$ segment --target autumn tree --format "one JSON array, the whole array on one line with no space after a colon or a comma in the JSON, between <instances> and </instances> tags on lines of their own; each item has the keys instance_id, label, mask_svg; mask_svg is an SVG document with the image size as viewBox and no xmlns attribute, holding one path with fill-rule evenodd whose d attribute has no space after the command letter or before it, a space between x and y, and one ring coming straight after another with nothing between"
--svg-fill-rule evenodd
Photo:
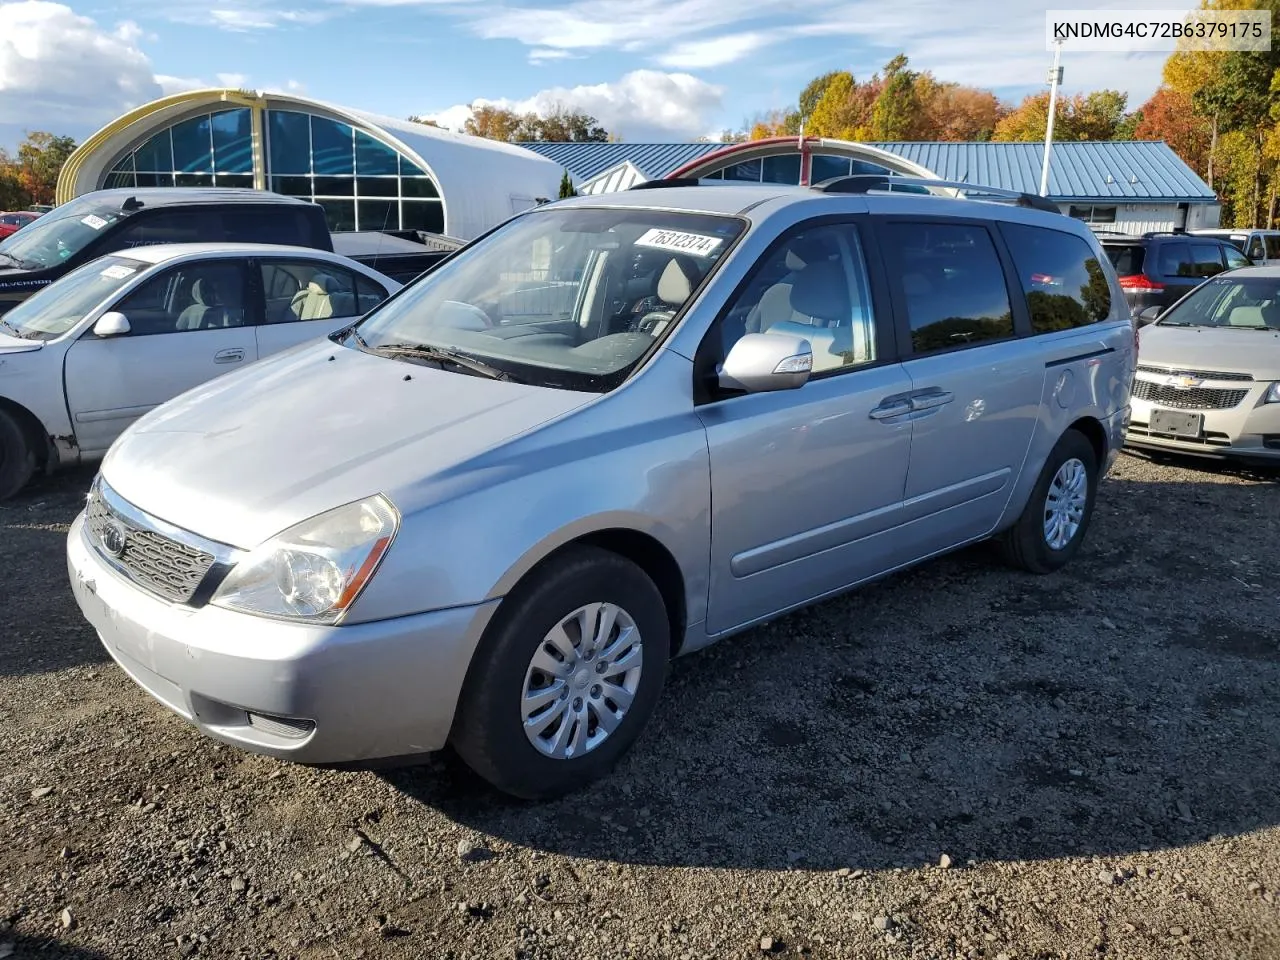
<instances>
[{"instance_id":1,"label":"autumn tree","mask_svg":"<svg viewBox=\"0 0 1280 960\"><path fill-rule=\"evenodd\" d=\"M1133 138L1137 140L1163 140L1191 167L1200 173L1206 170L1211 130L1206 119L1196 112L1191 97L1167 85L1162 87L1139 109L1140 119L1134 130Z\"/></svg>"},{"instance_id":2,"label":"autumn tree","mask_svg":"<svg viewBox=\"0 0 1280 960\"><path fill-rule=\"evenodd\" d=\"M513 110L489 105L483 105L472 108L472 114L464 124L464 130L467 134L494 140L513 142L517 140L523 118Z\"/></svg>"},{"instance_id":3,"label":"autumn tree","mask_svg":"<svg viewBox=\"0 0 1280 960\"><path fill-rule=\"evenodd\" d=\"M4 149L0 148L0 211L10 210L27 206L30 201L20 179L17 166L12 157Z\"/></svg>"},{"instance_id":4,"label":"autumn tree","mask_svg":"<svg viewBox=\"0 0 1280 960\"><path fill-rule=\"evenodd\" d=\"M59 136L43 131L30 132L19 147L13 164L21 188L28 198L28 204L48 204L54 201L58 177L67 159L76 148L76 142L72 137Z\"/></svg>"},{"instance_id":5,"label":"autumn tree","mask_svg":"<svg viewBox=\"0 0 1280 960\"><path fill-rule=\"evenodd\" d=\"M440 124L434 120L422 116L420 115L412 114L407 117L408 122L409 121L417 124L439 128Z\"/></svg>"}]
</instances>

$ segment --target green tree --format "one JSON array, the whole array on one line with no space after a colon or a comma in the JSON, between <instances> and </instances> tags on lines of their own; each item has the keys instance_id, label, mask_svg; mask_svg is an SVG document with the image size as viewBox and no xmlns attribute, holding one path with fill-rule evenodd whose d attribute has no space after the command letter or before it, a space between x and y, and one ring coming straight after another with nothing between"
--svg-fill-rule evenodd
<instances>
[{"instance_id":1,"label":"green tree","mask_svg":"<svg viewBox=\"0 0 1280 960\"><path fill-rule=\"evenodd\" d=\"M900 53L885 65L883 84L872 110L871 125L874 139L881 141L899 141L908 137L920 111L916 85L919 74L908 69L908 58Z\"/></svg>"},{"instance_id":2,"label":"green tree","mask_svg":"<svg viewBox=\"0 0 1280 960\"><path fill-rule=\"evenodd\" d=\"M806 122L806 134L823 137L843 139L855 139L857 122L855 94L856 84L851 74L841 72L831 79Z\"/></svg>"},{"instance_id":3,"label":"green tree","mask_svg":"<svg viewBox=\"0 0 1280 960\"><path fill-rule=\"evenodd\" d=\"M563 173L559 188L558 198L563 199L578 196L567 168Z\"/></svg>"},{"instance_id":4,"label":"green tree","mask_svg":"<svg viewBox=\"0 0 1280 960\"><path fill-rule=\"evenodd\" d=\"M854 77L846 71L830 71L808 82L800 94L798 100L798 119L807 122L833 82L838 77L846 78L850 89L855 85Z\"/></svg>"},{"instance_id":5,"label":"green tree","mask_svg":"<svg viewBox=\"0 0 1280 960\"><path fill-rule=\"evenodd\" d=\"M1114 90L1101 90L1076 99L1072 103L1072 115L1075 139L1095 141L1123 139L1117 135L1128 119L1127 107L1128 99L1127 94Z\"/></svg>"}]
</instances>

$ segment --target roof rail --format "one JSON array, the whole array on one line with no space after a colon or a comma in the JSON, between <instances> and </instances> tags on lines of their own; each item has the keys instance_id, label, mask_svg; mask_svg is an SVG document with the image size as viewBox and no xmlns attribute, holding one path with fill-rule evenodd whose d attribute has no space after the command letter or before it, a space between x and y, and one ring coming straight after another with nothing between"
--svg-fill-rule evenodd
<instances>
[{"instance_id":1,"label":"roof rail","mask_svg":"<svg viewBox=\"0 0 1280 960\"><path fill-rule=\"evenodd\" d=\"M701 181L697 178L671 178L648 180L632 185L628 190L658 189L670 187L684 187L701 185Z\"/></svg>"},{"instance_id":2,"label":"roof rail","mask_svg":"<svg viewBox=\"0 0 1280 960\"><path fill-rule=\"evenodd\" d=\"M866 194L875 191L892 192L894 185L944 188L959 191L970 191L984 195L981 199L1007 199L1015 201L1019 205L1062 215L1059 206L1046 198L1032 194L959 181L952 181L896 175L860 174L830 179L814 185L811 189L824 193Z\"/></svg>"},{"instance_id":3,"label":"roof rail","mask_svg":"<svg viewBox=\"0 0 1280 960\"><path fill-rule=\"evenodd\" d=\"M1149 238L1159 236L1186 236L1186 230L1182 228L1174 228L1170 230L1147 231L1142 234L1142 238Z\"/></svg>"}]
</instances>

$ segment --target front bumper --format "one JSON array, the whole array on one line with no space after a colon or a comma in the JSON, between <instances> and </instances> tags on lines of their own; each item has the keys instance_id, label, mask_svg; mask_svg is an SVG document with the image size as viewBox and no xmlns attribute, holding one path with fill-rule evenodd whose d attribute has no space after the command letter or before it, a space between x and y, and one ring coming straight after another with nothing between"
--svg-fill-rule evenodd
<instances>
[{"instance_id":1,"label":"front bumper","mask_svg":"<svg viewBox=\"0 0 1280 960\"><path fill-rule=\"evenodd\" d=\"M1133 397L1131 421L1126 432L1125 441L1129 447L1180 453L1216 459L1230 459L1261 463L1280 464L1280 403L1264 403L1263 399L1271 383L1262 381L1205 381L1206 392L1243 391L1244 397L1228 408L1212 408L1181 406ZM1195 437L1180 437L1158 432L1152 428L1152 414L1156 411L1172 411L1198 415L1203 418L1201 434ZM1140 371L1136 379L1160 383L1167 379L1162 374L1147 374Z\"/></svg>"},{"instance_id":2,"label":"front bumper","mask_svg":"<svg viewBox=\"0 0 1280 960\"><path fill-rule=\"evenodd\" d=\"M447 740L461 687L473 654L498 601L381 621L339 627L283 622L209 606L197 609L165 601L128 582L101 561L85 537L83 513L73 524L68 539L68 569L76 601L112 657L147 692L207 734L250 751L299 762L329 764L422 754L442 748Z\"/></svg>"}]
</instances>

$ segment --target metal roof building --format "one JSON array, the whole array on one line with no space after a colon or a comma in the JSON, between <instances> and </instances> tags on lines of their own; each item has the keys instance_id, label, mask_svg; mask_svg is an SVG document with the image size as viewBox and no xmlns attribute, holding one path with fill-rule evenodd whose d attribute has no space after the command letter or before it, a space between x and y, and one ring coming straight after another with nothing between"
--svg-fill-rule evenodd
<instances>
[{"instance_id":1,"label":"metal roof building","mask_svg":"<svg viewBox=\"0 0 1280 960\"><path fill-rule=\"evenodd\" d=\"M526 143L522 145L567 169L581 193L604 193L675 174L720 180L811 183L852 172L889 172L922 175L1037 194L1044 146L1040 143L972 142L903 142L857 143L814 138L789 137L741 144L699 143ZM1133 142L1056 142L1052 151L1048 196L1070 214L1102 228L1133 232L1217 226L1219 209L1215 193L1162 141Z\"/></svg>"}]
</instances>

